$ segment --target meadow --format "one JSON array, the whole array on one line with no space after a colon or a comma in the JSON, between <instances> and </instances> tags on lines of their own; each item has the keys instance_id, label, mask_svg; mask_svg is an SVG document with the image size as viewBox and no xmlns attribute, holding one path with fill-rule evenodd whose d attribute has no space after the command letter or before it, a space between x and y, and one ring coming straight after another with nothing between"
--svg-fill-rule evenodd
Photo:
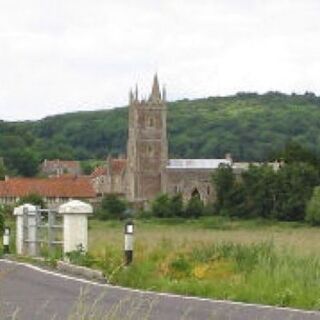
<instances>
[{"instance_id":1,"label":"meadow","mask_svg":"<svg viewBox=\"0 0 320 320\"><path fill-rule=\"evenodd\" d=\"M301 223L277 222L261 220L232 220L222 217L204 217L198 220L171 219L167 220L135 220L135 232L134 263L129 267L123 267L123 222L91 220L89 224L89 256L83 263L103 270L111 283L137 288L220 299L275 305L320 310L320 230Z\"/></svg>"}]
</instances>

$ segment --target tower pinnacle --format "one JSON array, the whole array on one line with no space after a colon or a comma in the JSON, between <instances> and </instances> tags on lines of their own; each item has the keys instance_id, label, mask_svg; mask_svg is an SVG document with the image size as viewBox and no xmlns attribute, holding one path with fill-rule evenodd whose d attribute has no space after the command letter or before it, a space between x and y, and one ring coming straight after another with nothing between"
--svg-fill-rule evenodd
<instances>
[{"instance_id":1,"label":"tower pinnacle","mask_svg":"<svg viewBox=\"0 0 320 320\"><path fill-rule=\"evenodd\" d=\"M161 100L161 95L159 85L157 74L155 74L153 82L152 91L150 98L152 100Z\"/></svg>"},{"instance_id":2,"label":"tower pinnacle","mask_svg":"<svg viewBox=\"0 0 320 320\"><path fill-rule=\"evenodd\" d=\"M129 93L129 104L133 104L132 103L134 99L134 98L132 90L132 88Z\"/></svg>"}]
</instances>

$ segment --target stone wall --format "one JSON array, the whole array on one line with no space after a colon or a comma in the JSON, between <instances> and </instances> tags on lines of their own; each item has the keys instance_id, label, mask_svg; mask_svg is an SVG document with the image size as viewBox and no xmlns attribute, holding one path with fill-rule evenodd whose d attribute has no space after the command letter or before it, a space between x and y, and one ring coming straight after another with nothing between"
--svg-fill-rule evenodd
<instances>
[{"instance_id":1,"label":"stone wall","mask_svg":"<svg viewBox=\"0 0 320 320\"><path fill-rule=\"evenodd\" d=\"M212 185L212 178L213 169L167 169L166 172L164 187L164 192L165 192L171 195L181 193L185 202L186 202L192 197L193 193L198 192L202 201L205 203L207 203L215 200L215 191Z\"/></svg>"}]
</instances>

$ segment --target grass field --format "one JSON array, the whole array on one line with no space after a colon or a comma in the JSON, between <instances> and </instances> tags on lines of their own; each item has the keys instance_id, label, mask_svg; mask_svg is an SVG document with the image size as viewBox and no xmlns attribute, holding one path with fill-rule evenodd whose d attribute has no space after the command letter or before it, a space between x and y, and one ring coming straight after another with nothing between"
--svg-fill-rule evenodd
<instances>
[{"instance_id":1,"label":"grass field","mask_svg":"<svg viewBox=\"0 0 320 320\"><path fill-rule=\"evenodd\" d=\"M159 291L164 291L222 299L295 307L309 309L320 309L320 230L300 223L282 223L259 220L233 221L219 217L210 217L197 220L188 221L178 220L153 220L147 221L139 220L135 222L135 240L134 263L128 268L123 268L123 223L116 221L103 222L94 220L90 220L89 239L89 253L93 258L93 265L103 270L112 283L133 287Z\"/></svg>"}]
</instances>

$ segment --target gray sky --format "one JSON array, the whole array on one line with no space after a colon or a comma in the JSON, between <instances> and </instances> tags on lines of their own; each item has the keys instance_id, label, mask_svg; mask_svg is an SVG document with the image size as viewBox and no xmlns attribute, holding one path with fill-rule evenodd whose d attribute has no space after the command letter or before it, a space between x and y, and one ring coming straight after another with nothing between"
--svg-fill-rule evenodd
<instances>
[{"instance_id":1,"label":"gray sky","mask_svg":"<svg viewBox=\"0 0 320 320\"><path fill-rule=\"evenodd\" d=\"M128 89L138 81L143 95L149 94L153 74L157 71L161 82L166 84L169 100L231 94L241 91L254 91L263 92L271 90L302 93L307 90L320 94L320 0L120 0L0 0L0 119L12 120L37 119L48 115L79 110L92 110L127 105Z\"/></svg>"}]
</instances>

